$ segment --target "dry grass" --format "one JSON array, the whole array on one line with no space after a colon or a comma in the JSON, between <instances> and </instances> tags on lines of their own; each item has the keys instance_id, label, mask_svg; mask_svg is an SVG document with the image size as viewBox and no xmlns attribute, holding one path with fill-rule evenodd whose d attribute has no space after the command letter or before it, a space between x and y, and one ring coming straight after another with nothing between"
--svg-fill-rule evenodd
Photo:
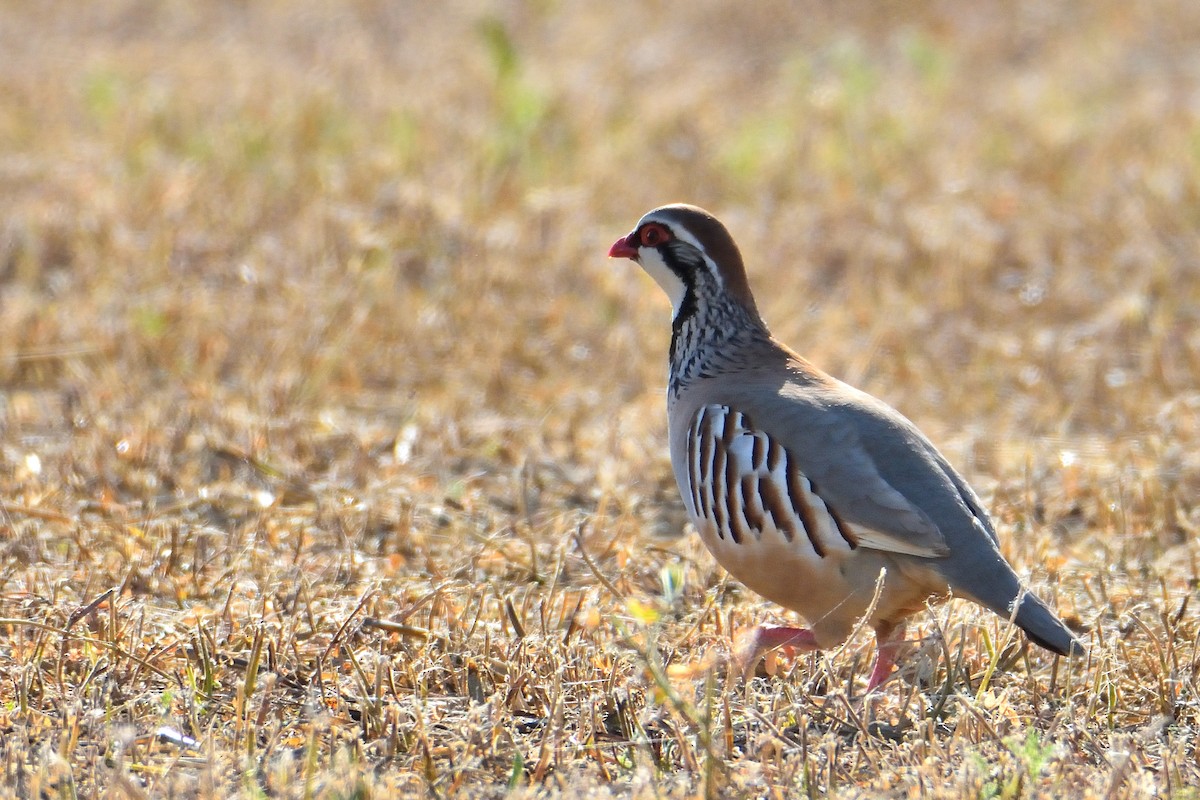
<instances>
[{"instance_id":1,"label":"dry grass","mask_svg":"<svg viewBox=\"0 0 1200 800\"><path fill-rule=\"evenodd\" d=\"M1190 2L628 4L142 3L5 3L0 33L0 795L25 797L126 796L609 796L1197 797L1200 455L1200 4ZM898 405L936 440L989 500L1012 561L1090 640L1090 657L1073 663L1017 648L1005 623L966 604L950 603L918 619L908 664L867 717L857 701L872 640L792 662L744 688L703 667L746 625L787 617L730 583L682 526L664 443L665 297L629 265L604 261L605 248L652 205L681 198L710 207L736 232L776 332L818 363Z\"/></svg>"}]
</instances>

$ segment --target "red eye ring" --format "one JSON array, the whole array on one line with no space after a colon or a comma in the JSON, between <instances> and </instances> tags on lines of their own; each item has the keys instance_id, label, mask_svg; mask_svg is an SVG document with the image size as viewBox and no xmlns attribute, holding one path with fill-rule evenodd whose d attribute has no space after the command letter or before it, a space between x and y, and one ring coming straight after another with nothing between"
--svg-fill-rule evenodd
<instances>
[{"instance_id":1,"label":"red eye ring","mask_svg":"<svg viewBox=\"0 0 1200 800\"><path fill-rule=\"evenodd\" d=\"M657 247L662 245L669 241L673 238L669 229L665 226L659 223L652 222L644 225L639 229L638 233L639 245L642 247Z\"/></svg>"}]
</instances>

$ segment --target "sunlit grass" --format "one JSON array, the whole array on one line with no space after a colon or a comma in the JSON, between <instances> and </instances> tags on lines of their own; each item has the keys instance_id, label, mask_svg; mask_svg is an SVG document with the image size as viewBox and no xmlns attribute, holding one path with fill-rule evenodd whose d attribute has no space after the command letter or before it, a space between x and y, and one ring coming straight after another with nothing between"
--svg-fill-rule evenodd
<instances>
[{"instance_id":1,"label":"sunlit grass","mask_svg":"<svg viewBox=\"0 0 1200 800\"><path fill-rule=\"evenodd\" d=\"M2 796L499 796L503 795L1073 797L1195 797L1200 373L1200 121L1193 53L1200 17L1191 4L931 7L784 4L609 8L569 2L490 8L354 3L112 5L17 4L0 25L0 754ZM887 399L922 426L987 498L1011 561L1090 643L1089 657L1069 663L1020 646L1001 619L959 602L917 617L905 666L868 709L859 702L873 642L861 635L835 651L770 663L770 675L739 686L720 659L743 628L788 616L728 579L683 526L663 435L669 304L643 274L603 253L646 209L676 199L706 205L735 231L772 329L823 367Z\"/></svg>"}]
</instances>

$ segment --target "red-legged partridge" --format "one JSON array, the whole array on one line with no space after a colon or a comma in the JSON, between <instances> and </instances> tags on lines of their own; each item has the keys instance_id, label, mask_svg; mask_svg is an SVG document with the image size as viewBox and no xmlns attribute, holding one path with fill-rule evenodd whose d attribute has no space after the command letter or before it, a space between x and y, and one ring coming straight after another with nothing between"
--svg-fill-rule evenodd
<instances>
[{"instance_id":1,"label":"red-legged partridge","mask_svg":"<svg viewBox=\"0 0 1200 800\"><path fill-rule=\"evenodd\" d=\"M952 591L1014 621L1035 643L1058 654L1083 653L1082 644L1041 600L1026 591L998 548L995 530L977 495L912 422L881 401L827 375L771 336L758 311L738 248L724 226L705 210L689 205L668 205L646 213L631 233L613 243L608 256L636 260L669 295L674 311L668 390L669 445L675 477L692 522L720 565L750 589L804 617L810 628L760 627L748 648L751 659L781 644L804 650L832 648L845 640L869 609L878 648L867 691L877 688L891 672L904 636L905 618Z\"/></svg>"}]
</instances>

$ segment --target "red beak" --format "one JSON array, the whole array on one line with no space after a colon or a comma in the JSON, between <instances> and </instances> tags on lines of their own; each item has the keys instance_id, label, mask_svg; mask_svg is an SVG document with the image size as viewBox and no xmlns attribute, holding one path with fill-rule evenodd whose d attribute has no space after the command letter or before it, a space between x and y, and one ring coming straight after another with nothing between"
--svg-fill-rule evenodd
<instances>
[{"instance_id":1,"label":"red beak","mask_svg":"<svg viewBox=\"0 0 1200 800\"><path fill-rule=\"evenodd\" d=\"M638 248L629 242L629 237L624 237L617 240L610 248L608 255L609 258L626 258L636 260L638 257Z\"/></svg>"}]
</instances>

